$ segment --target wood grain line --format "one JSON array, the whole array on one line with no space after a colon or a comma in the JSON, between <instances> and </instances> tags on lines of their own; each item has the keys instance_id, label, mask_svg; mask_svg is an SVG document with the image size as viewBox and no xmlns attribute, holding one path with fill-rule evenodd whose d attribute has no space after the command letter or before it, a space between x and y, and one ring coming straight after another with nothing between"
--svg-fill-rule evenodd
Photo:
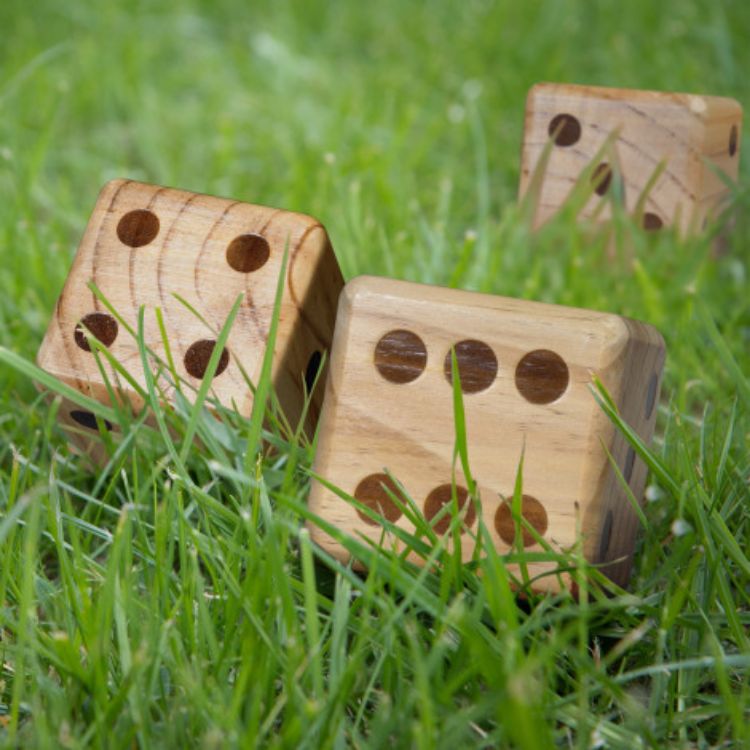
<instances>
[{"instance_id":1,"label":"wood grain line","mask_svg":"<svg viewBox=\"0 0 750 750\"><path fill-rule=\"evenodd\" d=\"M99 256L102 246L102 237L107 217L109 213L114 213L114 207L117 200L124 188L131 184L132 180L127 179L120 184L110 200L109 204L106 208L97 232L92 254L92 259L91 278L94 284L98 287L96 280L96 275L99 264ZM95 311L101 311L100 302L96 295L92 292L93 302Z\"/></svg>"},{"instance_id":2,"label":"wood grain line","mask_svg":"<svg viewBox=\"0 0 750 750\"><path fill-rule=\"evenodd\" d=\"M663 160L655 157L629 140L620 135L613 145L622 145L625 150L630 149L653 166L654 171ZM689 200L695 201L696 197L682 180L676 176L669 166L667 161L667 166L659 179L667 179L674 184L679 191L687 196ZM593 154L588 151L568 147L565 152L570 155L577 155L584 163L584 168L592 162ZM547 145L547 139L543 142L529 139L527 143L527 147L540 149ZM608 136L608 131L595 124L586 125L590 128ZM534 169L534 165L526 168L525 173L530 174ZM624 158L620 161L626 162L628 158Z\"/></svg>"},{"instance_id":3,"label":"wood grain line","mask_svg":"<svg viewBox=\"0 0 750 750\"><path fill-rule=\"evenodd\" d=\"M653 165L655 170L664 159L657 159L631 141L619 135L616 143L621 144L631 149L637 153L643 158ZM696 197L684 182L676 176L669 166L668 160L667 165L660 177L662 179L667 178L674 183L678 190L688 196L690 200L694 201ZM595 130L601 130L598 125L592 124L591 127ZM646 177L650 178L651 174Z\"/></svg>"},{"instance_id":4,"label":"wood grain line","mask_svg":"<svg viewBox=\"0 0 750 750\"><path fill-rule=\"evenodd\" d=\"M212 315L208 315L209 307L201 291L201 285L200 274L203 267L203 260L208 248L208 244L221 224L225 222L231 211L238 206L247 205L240 201L232 201L225 208L219 217L213 222L201 244L196 261L193 274L194 289L197 297L204 306L204 316L209 317L216 330L220 330L225 321L218 320ZM257 310L250 299L246 308L258 334L262 337L263 333ZM231 380L242 387L246 385L242 376L235 372L235 368L228 368L227 373ZM246 279L245 286L245 295L247 300L248 294ZM275 209L274 214L279 211Z\"/></svg>"},{"instance_id":5,"label":"wood grain line","mask_svg":"<svg viewBox=\"0 0 750 750\"><path fill-rule=\"evenodd\" d=\"M74 374L75 388L82 392L86 392L88 388L80 376L80 367L76 362L77 350L71 331L69 340L68 333L64 328L62 323L64 302L67 298L66 291L68 287L67 281L58 300L54 317L54 322L58 329L65 354L71 369ZM107 212L111 211L116 200L122 191L133 180L124 180L118 187L110 200L101 223L98 229L92 256L91 275L91 280L96 284L97 255L99 251L103 228ZM97 312L101 310L100 303L97 296L91 291L94 309Z\"/></svg>"},{"instance_id":6,"label":"wood grain line","mask_svg":"<svg viewBox=\"0 0 750 750\"><path fill-rule=\"evenodd\" d=\"M550 177L557 181L571 184L571 191L578 182L579 176L572 177L568 174L557 173L548 169L544 176ZM666 217L670 215L657 199L654 195L658 192L653 188L647 197L647 204ZM626 180L623 175L623 182L626 196L633 195L640 197L643 187ZM538 205L541 207L559 209L562 204L556 201L552 202L541 200ZM594 198L596 193L591 193Z\"/></svg>"},{"instance_id":7,"label":"wood grain line","mask_svg":"<svg viewBox=\"0 0 750 750\"><path fill-rule=\"evenodd\" d=\"M656 119L646 111L639 108L631 102L625 100L623 103L627 109L644 119L653 126L669 134L672 139L685 148L694 156L700 157L701 154L692 141L687 140L676 131L669 127L662 121ZM688 106L684 106L683 114L696 115ZM704 125L702 118L699 118L699 122Z\"/></svg>"},{"instance_id":8,"label":"wood grain line","mask_svg":"<svg viewBox=\"0 0 750 750\"><path fill-rule=\"evenodd\" d=\"M65 354L71 370L74 374L75 388L82 392L86 391L85 385L79 375L80 369L75 360L76 352L72 333L69 341L67 334L62 325L62 315L58 312L55 316L55 322L59 332Z\"/></svg>"},{"instance_id":9,"label":"wood grain line","mask_svg":"<svg viewBox=\"0 0 750 750\"><path fill-rule=\"evenodd\" d=\"M289 263L289 271L288 284L290 293L290 297L293 303L299 308L300 303L293 286L291 282L292 276L292 270L299 252L310 233L316 229L323 228L319 222L315 222L306 228L296 243L292 251Z\"/></svg>"},{"instance_id":10,"label":"wood grain line","mask_svg":"<svg viewBox=\"0 0 750 750\"><path fill-rule=\"evenodd\" d=\"M168 247L174 233L175 228L183 215L190 205L200 196L194 193L190 195L188 199L184 201L179 211L171 223L160 245L157 261L157 285L159 302L167 320L171 317L165 294L163 279L163 271ZM179 352L182 354L185 350L184 344L179 334L180 326L169 326L173 336L176 338Z\"/></svg>"},{"instance_id":11,"label":"wood grain line","mask_svg":"<svg viewBox=\"0 0 750 750\"><path fill-rule=\"evenodd\" d=\"M301 303L293 286L293 268L299 253L303 245L310 233L317 229L325 230L321 223L317 222L307 228L296 244L290 259L288 277L288 286L291 299L308 330L317 340L324 347L328 347L327 338L324 331L319 330L316 320L308 315L303 303Z\"/></svg>"},{"instance_id":12,"label":"wood grain line","mask_svg":"<svg viewBox=\"0 0 750 750\"><path fill-rule=\"evenodd\" d=\"M207 246L217 228L223 223L232 209L241 204L241 201L232 201L227 205L222 213L212 224L202 242L197 256L193 274L194 289L198 298L201 302L206 303L200 291L200 280L199 276L203 261L203 257L207 249Z\"/></svg>"},{"instance_id":13,"label":"wood grain line","mask_svg":"<svg viewBox=\"0 0 750 750\"><path fill-rule=\"evenodd\" d=\"M258 313L250 287L251 274L247 274L245 280L245 290L248 310L253 319L262 341L265 344L268 338L269 328L264 328ZM258 232L262 237L267 231L279 215L285 213L280 209L274 209Z\"/></svg>"},{"instance_id":14,"label":"wood grain line","mask_svg":"<svg viewBox=\"0 0 750 750\"><path fill-rule=\"evenodd\" d=\"M128 257L128 279L131 304L133 310L137 315L138 307L136 297L135 270L136 265L135 260L136 254L143 253L143 249L130 247ZM151 211L157 199L163 193L168 189L160 186L152 195L145 209Z\"/></svg>"}]
</instances>

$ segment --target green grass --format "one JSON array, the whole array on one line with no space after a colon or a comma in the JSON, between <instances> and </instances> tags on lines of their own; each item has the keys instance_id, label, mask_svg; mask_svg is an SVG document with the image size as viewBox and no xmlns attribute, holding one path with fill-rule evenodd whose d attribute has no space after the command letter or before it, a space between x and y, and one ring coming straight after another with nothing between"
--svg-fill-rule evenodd
<instances>
[{"instance_id":1,"label":"green grass","mask_svg":"<svg viewBox=\"0 0 750 750\"><path fill-rule=\"evenodd\" d=\"M736 200L739 215L726 254L713 258L707 237L680 243L668 233L648 240L623 224L621 251L612 255L565 216L538 235L529 235L515 202L525 91L540 79L727 94L750 106L750 4L725 0L560 2L352 3L301 0L246 4L236 0L102 3L6 0L0 6L0 345L0 666L0 744L10 747L348 747L689 748L750 747L750 298L748 284L750 194L744 176ZM302 529L313 449L275 419L272 398L246 422L225 412L221 424L188 406L160 412L161 433L133 421L107 470L93 475L68 451L51 410L33 388L30 367L100 185L120 175L309 212L326 223L346 276L367 272L607 310L648 320L664 332L669 354L656 440L646 457L652 470L631 590L606 599L596 591L575 548L562 560L576 569L582 596L516 598L506 560L488 548L475 566L464 567L425 534L412 542L434 564L419 570L353 540L344 541L371 564L363 577L325 558ZM185 451L178 436L198 435L203 451Z\"/></svg>"}]
</instances>

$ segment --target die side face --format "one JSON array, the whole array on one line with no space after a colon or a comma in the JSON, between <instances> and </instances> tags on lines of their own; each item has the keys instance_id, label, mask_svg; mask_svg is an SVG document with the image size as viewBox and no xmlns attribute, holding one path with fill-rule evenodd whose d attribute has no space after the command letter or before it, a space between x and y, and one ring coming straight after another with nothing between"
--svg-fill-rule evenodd
<instances>
[{"instance_id":1,"label":"die side face","mask_svg":"<svg viewBox=\"0 0 750 750\"><path fill-rule=\"evenodd\" d=\"M284 369L296 369L297 377L285 376L287 398L298 412L303 395L302 379L308 358L331 342L333 309L309 309L310 289L315 287L314 275L322 265L334 263L325 231L314 219L289 212L128 181L118 181L104 187L78 251L38 357L40 367L98 399L107 401L107 393L86 333L93 334L142 386L146 383L137 342L88 286L91 281L127 324L136 330L140 306L145 306L144 337L146 345L166 362L166 349L154 308L160 307L177 374L197 389L201 384L218 336L237 297L243 298L226 346L220 354L212 387L212 394L227 406L236 405L245 415L251 410L251 394L244 375L256 382L264 354L284 252L288 249L289 263L277 339L276 380ZM159 382L168 399L174 391L165 372ZM328 274L334 296L341 283L334 272ZM123 387L125 397L139 407L134 393ZM119 381L114 372L105 364L114 385ZM201 313L197 317L187 305Z\"/></svg>"},{"instance_id":2,"label":"die side face","mask_svg":"<svg viewBox=\"0 0 750 750\"><path fill-rule=\"evenodd\" d=\"M730 194L719 172L736 181L738 171L742 116L740 104L725 98L564 85L540 84L530 90L527 103L520 192L525 194L546 146L552 140L549 161L545 170L536 220L540 225L556 212L565 201L584 170L592 164L591 183L592 195L582 212L584 216L606 218L611 210L604 199L619 181L627 211L634 213L643 195L649 190L642 209L644 229L653 230L673 224L684 230L700 229L704 220L718 213ZM591 163L603 147L595 165Z\"/></svg>"},{"instance_id":3,"label":"die side face","mask_svg":"<svg viewBox=\"0 0 750 750\"><path fill-rule=\"evenodd\" d=\"M455 441L450 350L455 347L462 382L470 465L480 492L483 518L499 551L509 551L515 529L506 499L512 497L520 460L523 455L523 514L553 548L574 543L582 509L602 504L598 494L609 465L600 441L610 445L613 431L589 391L592 371L604 376L617 399L622 385L610 366L624 347L625 326L614 316L375 279L364 278L346 288L341 306L314 472L406 529L414 529L382 490L391 475L403 485L422 513L431 519L451 498L452 455ZM383 529L336 495L314 482L310 503L312 510L350 532L379 541ZM345 557L343 550L312 527L317 539L333 553ZM457 469L458 506L465 502L467 481ZM477 525L473 508L466 504L465 522L475 533ZM465 533L461 553L469 560L474 546L470 536ZM600 534L601 516L589 513L592 534ZM530 549L542 549L529 532L523 536ZM446 531L448 520L436 520L438 531ZM536 573L551 566L535 565Z\"/></svg>"}]
</instances>

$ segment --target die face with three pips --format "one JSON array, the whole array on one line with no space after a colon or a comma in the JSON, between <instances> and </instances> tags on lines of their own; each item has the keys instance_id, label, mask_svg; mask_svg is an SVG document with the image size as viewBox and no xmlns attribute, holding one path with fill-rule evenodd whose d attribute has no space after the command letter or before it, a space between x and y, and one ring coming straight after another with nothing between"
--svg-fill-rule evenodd
<instances>
[{"instance_id":1,"label":"die face with three pips","mask_svg":"<svg viewBox=\"0 0 750 750\"><path fill-rule=\"evenodd\" d=\"M532 187L532 179L549 148L549 159L544 170L535 216L536 225L542 225L561 208L585 170L589 168L592 194L581 215L605 220L610 214L606 200L618 179L627 211L637 216L647 231L674 225L683 233L697 231L722 211L732 194L727 182L737 181L743 110L738 102L730 98L547 83L534 85L527 98L520 192L523 198Z\"/></svg>"},{"instance_id":2,"label":"die face with three pips","mask_svg":"<svg viewBox=\"0 0 750 750\"><path fill-rule=\"evenodd\" d=\"M265 352L284 253L288 258L273 365L273 382L282 407L293 426L300 418L305 392L332 337L335 315L335 301L344 283L325 230L316 220L299 214L124 180L107 183L100 195L38 355L41 368L97 400L109 402L107 389L87 336L92 334L143 387L145 376L137 341L122 323L136 330L140 307L145 306L144 335L145 345L166 362L166 349L154 309L160 307L176 372L188 387L199 388L219 333L239 295L243 299L226 345L219 357L210 394L227 406L249 415L253 397L247 379L256 384ZM65 401L60 418L78 434L77 447L87 448L86 431L98 428L93 414ZM137 409L142 405L135 392L100 358L103 367L120 398ZM312 398L308 425L311 430L319 413L322 388ZM167 399L173 394L174 385L163 367L158 381ZM91 282L121 318L121 322L90 287ZM199 313L198 317L177 296Z\"/></svg>"},{"instance_id":3,"label":"die face with three pips","mask_svg":"<svg viewBox=\"0 0 750 750\"><path fill-rule=\"evenodd\" d=\"M582 530L587 559L606 565L609 576L621 582L627 579L637 523L607 454L608 450L637 498L643 490L646 470L598 406L590 388L594 374L602 380L625 418L647 442L653 430L664 351L662 337L650 326L607 314L364 276L348 283L341 297L314 472L405 530L415 530L385 488L399 496L397 479L440 535L446 532L452 518L441 510L452 501L455 439L451 349L455 351L463 394L470 466L479 491L481 512L497 550L509 551L514 542L515 527L509 504L523 455L523 515L541 538L555 549L571 547ZM312 511L339 527L377 542L383 536L383 525L315 480L309 503ZM460 467L455 468L456 499L463 514L462 555L471 559L478 520ZM310 528L316 541L343 561L348 559L347 551L313 524ZM544 549L528 529L522 543L532 550ZM540 588L557 588L556 576L540 578ZM550 564L532 564L534 575L554 568ZM386 543L403 549L395 535L386 533Z\"/></svg>"}]
</instances>

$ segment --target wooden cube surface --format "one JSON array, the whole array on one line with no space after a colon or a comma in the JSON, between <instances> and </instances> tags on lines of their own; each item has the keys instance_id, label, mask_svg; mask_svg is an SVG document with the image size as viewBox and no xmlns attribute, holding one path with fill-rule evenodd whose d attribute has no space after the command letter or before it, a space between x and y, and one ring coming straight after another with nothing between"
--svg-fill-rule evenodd
<instances>
[{"instance_id":1,"label":"wooden cube surface","mask_svg":"<svg viewBox=\"0 0 750 750\"><path fill-rule=\"evenodd\" d=\"M455 351L462 386L471 471L478 486L483 518L499 551L510 551L515 529L508 505L523 456L523 516L554 549L570 548L581 529L587 559L605 565L608 576L620 583L627 581L637 529L636 516L606 454L608 450L637 498L643 493L647 470L595 401L590 386L595 375L603 381L626 421L648 442L653 432L664 353L662 336L650 326L610 314L371 277L360 277L346 284L340 300L314 473L405 529L414 528L389 497L387 489L398 493L395 477L429 520L452 498L452 473L455 438L451 351ZM315 480L310 497L310 510L348 532L380 541L383 526ZM476 512L467 499L467 482L458 465L456 469L457 499L464 512L463 556L467 561L473 554L472 534L477 530ZM346 550L312 523L311 532L318 543L342 560L349 560ZM451 520L445 514L434 523L438 533L445 533ZM556 589L556 576L544 576L538 587ZM527 531L523 542L532 550L543 549ZM555 567L545 563L530 566L535 575ZM403 548L393 534L385 533L385 544Z\"/></svg>"},{"instance_id":2,"label":"wooden cube surface","mask_svg":"<svg viewBox=\"0 0 750 750\"><path fill-rule=\"evenodd\" d=\"M610 207L601 203L619 180L628 212L638 213L645 229L654 230L674 225L684 233L699 230L725 207L732 193L727 184L737 180L741 143L742 109L738 101L723 97L544 83L533 86L527 98L520 187L522 198L531 188L533 175L542 167L543 175L535 219L540 226L560 209L582 174L588 167L592 194L581 215L606 219ZM544 166L545 150L549 148L548 163Z\"/></svg>"},{"instance_id":3,"label":"wooden cube surface","mask_svg":"<svg viewBox=\"0 0 750 750\"><path fill-rule=\"evenodd\" d=\"M188 398L201 383L216 340L238 295L242 304L218 363L210 395L248 416L252 405L252 392L247 379L256 384L264 356L284 252L289 251L274 358L273 382L288 419L295 425L303 408L306 374L308 385L331 341L335 316L335 300L344 283L324 227L315 219L296 213L126 180L107 183L100 194L37 357L42 368L82 392L106 403L110 399L87 335L93 334L142 387L146 381L136 339L126 328L137 329L139 309L145 307L144 343L166 363L167 353L154 309L160 307L178 377L183 380ZM66 402L61 413L64 422L84 432L95 428L94 416ZM124 401L140 409L141 403L132 388L102 359L105 372ZM168 399L174 394L174 383L165 367L160 369L159 385ZM315 424L323 394L320 387L311 407L310 429ZM119 321L89 285L93 284L123 320Z\"/></svg>"}]
</instances>

